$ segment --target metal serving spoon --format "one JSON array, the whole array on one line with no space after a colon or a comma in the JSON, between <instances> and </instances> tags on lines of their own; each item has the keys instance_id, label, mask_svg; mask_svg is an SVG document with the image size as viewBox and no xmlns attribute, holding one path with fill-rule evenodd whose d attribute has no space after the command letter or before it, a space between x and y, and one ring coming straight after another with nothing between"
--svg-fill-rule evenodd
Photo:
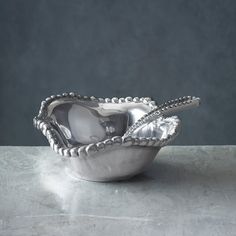
<instances>
[{"instance_id":1,"label":"metal serving spoon","mask_svg":"<svg viewBox=\"0 0 236 236\"><path fill-rule=\"evenodd\" d=\"M132 125L130 126L124 135L125 137L130 136L138 129L142 126L143 126L150 123L155 120L159 117L168 115L188 109L196 107L200 105L200 98L192 96L185 96L180 98L168 101L158 106L154 109L147 113L139 119Z\"/></svg>"}]
</instances>

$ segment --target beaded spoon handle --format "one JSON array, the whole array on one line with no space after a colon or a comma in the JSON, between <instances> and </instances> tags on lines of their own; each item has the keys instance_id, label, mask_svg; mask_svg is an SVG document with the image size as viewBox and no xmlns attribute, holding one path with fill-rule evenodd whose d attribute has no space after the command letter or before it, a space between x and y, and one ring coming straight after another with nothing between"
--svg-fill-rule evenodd
<instances>
[{"instance_id":1,"label":"beaded spoon handle","mask_svg":"<svg viewBox=\"0 0 236 236\"><path fill-rule=\"evenodd\" d=\"M177 112L196 107L200 105L200 98L196 97L189 96L185 96L180 98L168 101L158 106L154 109L152 110L148 113L143 116L132 125L130 126L124 135L124 137L131 136L134 131L144 125L144 124L152 122L160 116L164 116Z\"/></svg>"}]
</instances>

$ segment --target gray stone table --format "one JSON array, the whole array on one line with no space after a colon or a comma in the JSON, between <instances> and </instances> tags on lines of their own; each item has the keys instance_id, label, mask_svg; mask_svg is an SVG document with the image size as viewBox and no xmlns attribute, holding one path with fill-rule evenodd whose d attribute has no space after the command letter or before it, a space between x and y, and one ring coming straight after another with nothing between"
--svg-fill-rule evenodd
<instances>
[{"instance_id":1,"label":"gray stone table","mask_svg":"<svg viewBox=\"0 0 236 236\"><path fill-rule=\"evenodd\" d=\"M236 235L236 146L193 146L183 147L171 146L162 149L152 166L144 173L128 181L109 183L101 183L81 181L76 181L69 176L65 168L65 162L48 147L0 147L0 236L54 235L58 236L75 235L109 235L113 236L120 235L134 236L164 235L185 236L198 235Z\"/></svg>"}]
</instances>

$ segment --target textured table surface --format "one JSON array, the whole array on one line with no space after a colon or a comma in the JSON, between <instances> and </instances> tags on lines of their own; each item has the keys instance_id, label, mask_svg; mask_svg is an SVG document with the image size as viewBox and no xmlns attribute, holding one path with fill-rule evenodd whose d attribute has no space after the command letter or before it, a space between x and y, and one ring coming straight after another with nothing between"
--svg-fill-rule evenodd
<instances>
[{"instance_id":1,"label":"textured table surface","mask_svg":"<svg viewBox=\"0 0 236 236\"><path fill-rule=\"evenodd\" d=\"M141 236L158 235L184 235L188 236L195 235L236 235L236 146L195 146L184 147L170 146L162 149L152 165L146 172L128 181L111 183L99 183L73 180L64 169L65 161L51 151L50 147L0 147L0 236L20 235L24 236L31 235L87 235L129 235Z\"/></svg>"}]
</instances>

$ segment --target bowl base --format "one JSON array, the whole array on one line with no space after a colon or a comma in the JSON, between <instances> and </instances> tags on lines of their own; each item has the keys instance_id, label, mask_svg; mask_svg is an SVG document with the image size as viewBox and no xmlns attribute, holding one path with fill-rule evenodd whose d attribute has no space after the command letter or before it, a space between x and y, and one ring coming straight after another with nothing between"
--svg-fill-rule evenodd
<instances>
[{"instance_id":1,"label":"bowl base","mask_svg":"<svg viewBox=\"0 0 236 236\"><path fill-rule=\"evenodd\" d=\"M143 172L143 171L135 173L135 174L120 177L108 178L104 178L98 179L90 178L82 176L81 176L77 173L68 167L66 167L65 170L66 175L70 177L72 179L76 181L80 181L97 182L114 182L121 181L125 180L130 179Z\"/></svg>"}]
</instances>

